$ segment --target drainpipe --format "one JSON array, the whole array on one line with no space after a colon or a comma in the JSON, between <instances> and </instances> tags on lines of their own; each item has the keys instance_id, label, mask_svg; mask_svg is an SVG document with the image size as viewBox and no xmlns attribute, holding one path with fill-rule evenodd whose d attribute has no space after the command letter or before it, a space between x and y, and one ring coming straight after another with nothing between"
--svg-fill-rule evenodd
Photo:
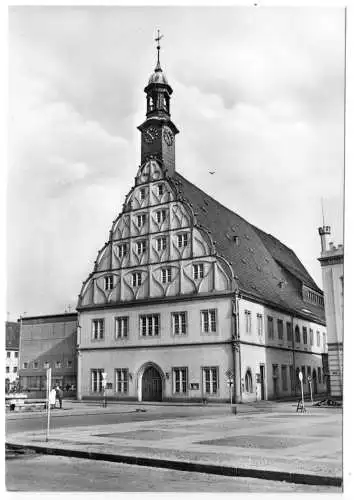
<instances>
[{"instance_id":1,"label":"drainpipe","mask_svg":"<svg viewBox=\"0 0 354 500\"><path fill-rule=\"evenodd\" d=\"M294 331L294 323L293 325L294 318L295 317L291 316L291 320L292 336L292 344L293 364L293 386L292 393L296 398L296 375L295 356L295 350Z\"/></svg>"},{"instance_id":2,"label":"drainpipe","mask_svg":"<svg viewBox=\"0 0 354 500\"><path fill-rule=\"evenodd\" d=\"M239 330L239 297L236 291L235 296L235 327L234 338L232 342L233 364L233 373L234 381L233 379L234 395L234 400L237 404L242 402L241 381L241 357L239 339L240 339Z\"/></svg>"}]
</instances>

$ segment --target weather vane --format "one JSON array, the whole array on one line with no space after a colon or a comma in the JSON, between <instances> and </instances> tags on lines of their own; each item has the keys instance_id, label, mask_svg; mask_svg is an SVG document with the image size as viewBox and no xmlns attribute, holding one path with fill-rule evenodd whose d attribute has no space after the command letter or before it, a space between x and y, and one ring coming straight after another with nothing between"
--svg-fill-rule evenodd
<instances>
[{"instance_id":1,"label":"weather vane","mask_svg":"<svg viewBox=\"0 0 354 500\"><path fill-rule=\"evenodd\" d=\"M157 66L161 65L160 64L160 60L159 58L160 52L160 41L163 37L163 35L160 35L160 31L158 28L157 33L157 38L156 36L155 40L157 43L157 52L158 50L157 57Z\"/></svg>"}]
</instances>

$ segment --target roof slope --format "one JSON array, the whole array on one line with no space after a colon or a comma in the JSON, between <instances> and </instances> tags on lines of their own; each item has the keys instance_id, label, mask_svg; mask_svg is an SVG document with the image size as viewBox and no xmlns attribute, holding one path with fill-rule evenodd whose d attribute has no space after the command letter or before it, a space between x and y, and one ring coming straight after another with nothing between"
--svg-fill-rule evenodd
<instances>
[{"instance_id":1,"label":"roof slope","mask_svg":"<svg viewBox=\"0 0 354 500\"><path fill-rule=\"evenodd\" d=\"M302 284L305 284L315 290L321 292L294 252L272 236L260 230L235 213L222 205L186 179L176 171L173 178L181 196L187 199L191 204L196 215L197 221L209 231L216 247L216 251L228 260L232 266L241 292L293 311L304 316L304 308L314 316L324 322L324 307L304 302L302 298Z\"/></svg>"},{"instance_id":2,"label":"roof slope","mask_svg":"<svg viewBox=\"0 0 354 500\"><path fill-rule=\"evenodd\" d=\"M19 348L20 332L20 324L17 322L6 322L6 349L8 350L15 349L13 350L18 350Z\"/></svg>"}]
</instances>

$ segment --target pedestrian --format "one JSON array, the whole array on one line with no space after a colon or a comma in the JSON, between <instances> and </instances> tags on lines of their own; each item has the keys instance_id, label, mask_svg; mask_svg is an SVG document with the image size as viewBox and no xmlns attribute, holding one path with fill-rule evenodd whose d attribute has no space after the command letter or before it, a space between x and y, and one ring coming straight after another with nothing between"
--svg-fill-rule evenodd
<instances>
[{"instance_id":1,"label":"pedestrian","mask_svg":"<svg viewBox=\"0 0 354 500\"><path fill-rule=\"evenodd\" d=\"M57 385L55 390L56 392L56 400L58 400L60 409L62 408L63 391L62 390L59 385Z\"/></svg>"}]
</instances>

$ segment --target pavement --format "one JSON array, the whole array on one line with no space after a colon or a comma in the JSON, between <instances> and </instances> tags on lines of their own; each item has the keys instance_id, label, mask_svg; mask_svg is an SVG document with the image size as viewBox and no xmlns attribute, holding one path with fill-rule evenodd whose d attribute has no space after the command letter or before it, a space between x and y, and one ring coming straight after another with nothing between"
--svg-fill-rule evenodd
<instances>
[{"instance_id":1,"label":"pavement","mask_svg":"<svg viewBox=\"0 0 354 500\"><path fill-rule=\"evenodd\" d=\"M7 447L31 449L39 453L52 454L172 469L230 476L241 476L296 483L338 486L342 485L342 410L337 408L324 408L308 407L307 413L296 413L296 403L259 402L255 404L237 405L238 412L235 416L226 405L208 406L191 409L190 416L179 418L170 417L158 420L121 422L117 424L58 428L51 430L48 442L43 431L14 433L6 439ZM109 403L107 409L98 403L64 401L64 410L53 410L54 416L112 412L125 413L140 411L154 412L159 411L159 406L138 403L126 404ZM36 418L37 412L23 414L7 413L7 419L26 418Z\"/></svg>"}]
</instances>

